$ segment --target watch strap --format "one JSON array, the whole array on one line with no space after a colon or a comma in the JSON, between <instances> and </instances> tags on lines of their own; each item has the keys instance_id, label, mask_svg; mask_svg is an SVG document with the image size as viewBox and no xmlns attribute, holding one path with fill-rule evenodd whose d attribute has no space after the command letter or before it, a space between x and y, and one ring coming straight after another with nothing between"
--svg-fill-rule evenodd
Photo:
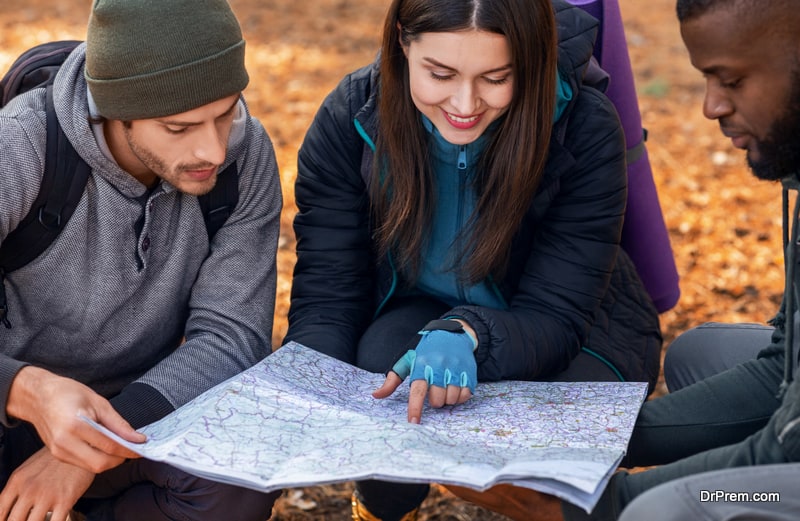
<instances>
[{"instance_id":1,"label":"watch strap","mask_svg":"<svg viewBox=\"0 0 800 521\"><path fill-rule=\"evenodd\" d=\"M428 331L441 330L456 333L464 333L465 331L462 325L458 321L445 319L437 319L429 321L422 329L422 331Z\"/></svg>"}]
</instances>

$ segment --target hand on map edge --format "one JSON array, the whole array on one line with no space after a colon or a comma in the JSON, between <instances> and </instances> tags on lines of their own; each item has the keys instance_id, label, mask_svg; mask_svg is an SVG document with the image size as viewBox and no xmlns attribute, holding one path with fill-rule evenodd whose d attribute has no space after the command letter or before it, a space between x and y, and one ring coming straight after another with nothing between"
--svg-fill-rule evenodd
<instances>
[{"instance_id":1,"label":"hand on map edge","mask_svg":"<svg viewBox=\"0 0 800 521\"><path fill-rule=\"evenodd\" d=\"M26 366L19 371L13 380L6 407L8 415L31 423L53 456L62 461L95 473L113 468L128 458L139 458L138 454L120 445L81 420L79 416L85 416L103 425L122 438L133 443L145 442L146 437L133 429L127 421L114 410L109 401L81 383L33 366Z\"/></svg>"}]
</instances>

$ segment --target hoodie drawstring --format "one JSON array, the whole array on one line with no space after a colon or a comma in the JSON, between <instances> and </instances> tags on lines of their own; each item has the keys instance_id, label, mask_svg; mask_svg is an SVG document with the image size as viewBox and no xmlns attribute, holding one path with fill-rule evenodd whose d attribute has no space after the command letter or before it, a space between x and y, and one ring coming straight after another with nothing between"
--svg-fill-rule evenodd
<instances>
[{"instance_id":1,"label":"hoodie drawstring","mask_svg":"<svg viewBox=\"0 0 800 521\"><path fill-rule=\"evenodd\" d=\"M794 332L795 316L797 308L797 299L795 279L796 252L798 245L798 224L800 220L800 181L793 175L782 179L783 188L782 192L783 206L782 210L783 220L783 243L785 254L785 284L782 309L785 321L785 352L784 379L780 386L778 396L782 397L786 390L793 380L794 364ZM789 225L789 190L797 191L798 195L795 199L795 203L791 221L791 229Z\"/></svg>"}]
</instances>

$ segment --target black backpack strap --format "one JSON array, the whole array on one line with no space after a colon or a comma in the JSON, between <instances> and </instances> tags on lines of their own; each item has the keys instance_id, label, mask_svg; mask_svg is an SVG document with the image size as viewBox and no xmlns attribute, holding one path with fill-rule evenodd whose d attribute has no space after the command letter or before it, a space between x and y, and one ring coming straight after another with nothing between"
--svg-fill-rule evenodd
<instances>
[{"instance_id":1,"label":"black backpack strap","mask_svg":"<svg viewBox=\"0 0 800 521\"><path fill-rule=\"evenodd\" d=\"M233 212L238 202L239 195L238 176L238 170L235 161L219 174L214 188L208 193L198 197L199 202L205 222L210 242L217 232Z\"/></svg>"},{"instance_id":2,"label":"black backpack strap","mask_svg":"<svg viewBox=\"0 0 800 521\"><path fill-rule=\"evenodd\" d=\"M5 239L0 246L0 320L6 327L10 327L7 315L7 305L4 284L5 275L31 262L47 249L64 227L76 208L84 191L90 171L89 167L76 152L64 134L56 118L52 92L52 85L48 85L46 97L46 116L47 140L45 156L45 166L39 192L29 212L12 232Z\"/></svg>"},{"instance_id":3,"label":"black backpack strap","mask_svg":"<svg viewBox=\"0 0 800 521\"><path fill-rule=\"evenodd\" d=\"M40 44L29 49L17 58L0 81L0 107L5 106L11 99L21 93L52 82L61 65L75 48L83 42L76 40L61 40Z\"/></svg>"}]
</instances>

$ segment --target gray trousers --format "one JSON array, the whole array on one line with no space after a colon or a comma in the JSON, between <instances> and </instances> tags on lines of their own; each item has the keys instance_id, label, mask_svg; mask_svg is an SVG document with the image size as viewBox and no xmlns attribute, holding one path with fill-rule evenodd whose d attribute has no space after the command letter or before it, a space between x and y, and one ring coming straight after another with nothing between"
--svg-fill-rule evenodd
<instances>
[{"instance_id":1,"label":"gray trousers","mask_svg":"<svg viewBox=\"0 0 800 521\"><path fill-rule=\"evenodd\" d=\"M734 324L710 322L686 331L671 342L666 353L663 367L665 382L671 393L681 388L727 370L741 363L755 359L760 351L771 343L772 327L767 325L752 323L740 323Z\"/></svg>"},{"instance_id":2,"label":"gray trousers","mask_svg":"<svg viewBox=\"0 0 800 521\"><path fill-rule=\"evenodd\" d=\"M702 473L662 484L638 496L623 511L619 521L720 521L724 520L795 521L800 517L800 500L798 478L800 474L800 463L756 466L745 469L738 468Z\"/></svg>"},{"instance_id":3,"label":"gray trousers","mask_svg":"<svg viewBox=\"0 0 800 521\"><path fill-rule=\"evenodd\" d=\"M800 447L797 430L792 427L800 416L800 386L796 380L782 400L776 396L783 377L783 352L775 346L761 350L770 344L771 328L746 324L740 326L708 324L685 333L670 346L665 364L665 376L669 374L671 394L646 402L639 416L625 462L627 466L659 466L639 473L618 472L614 476L591 517L566 504L564 510L566 519L607 519L669 521L680 519L719 520L750 519L779 520L800 518ZM782 441L778 433L788 433Z\"/></svg>"}]
</instances>

